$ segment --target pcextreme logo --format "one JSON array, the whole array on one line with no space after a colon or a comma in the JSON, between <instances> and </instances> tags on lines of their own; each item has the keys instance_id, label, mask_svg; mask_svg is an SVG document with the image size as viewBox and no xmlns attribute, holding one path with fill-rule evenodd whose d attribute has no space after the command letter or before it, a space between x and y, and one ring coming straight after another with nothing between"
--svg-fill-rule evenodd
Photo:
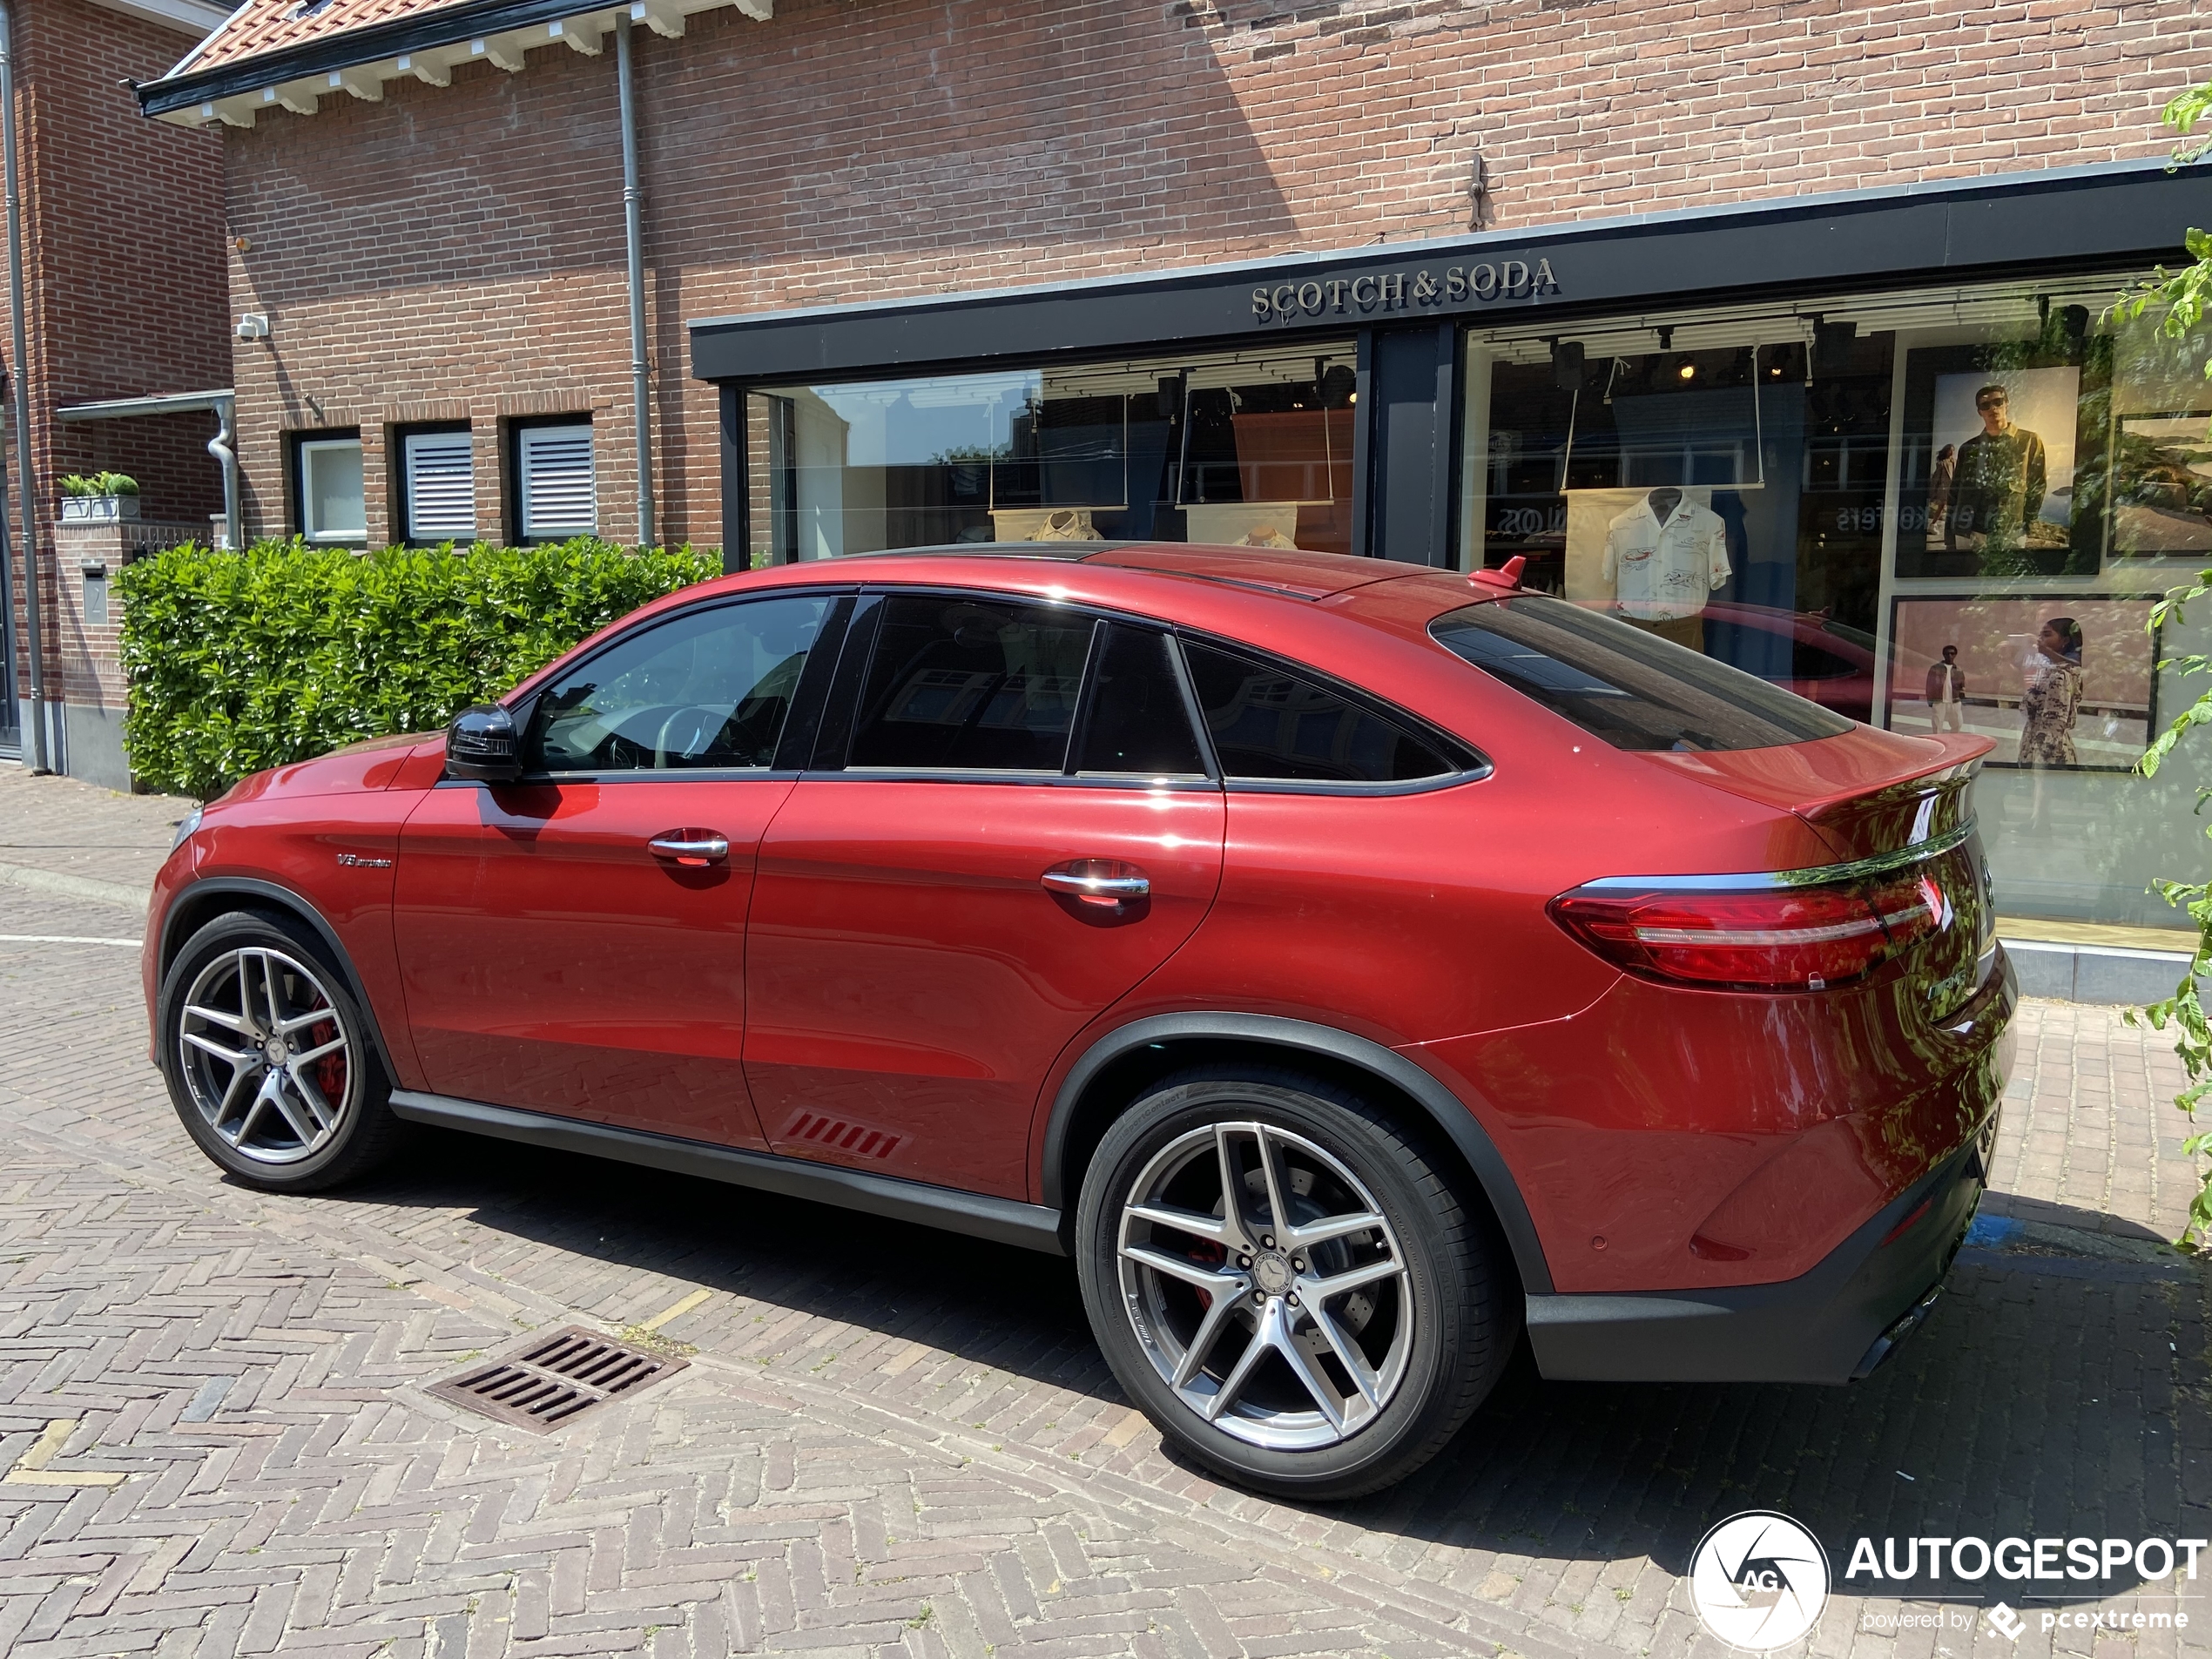
<instances>
[{"instance_id":1,"label":"pcextreme logo","mask_svg":"<svg viewBox=\"0 0 2212 1659\"><path fill-rule=\"evenodd\" d=\"M1773 1511L1748 1511L1726 1519L1709 1531L1692 1554L1689 1577L1692 1604L1701 1624L1716 1638L1739 1649L1767 1653L1793 1643L1812 1629L1825 1605L1831 1588L1831 1570L1824 1549L1810 1531L1793 1520Z\"/></svg>"}]
</instances>

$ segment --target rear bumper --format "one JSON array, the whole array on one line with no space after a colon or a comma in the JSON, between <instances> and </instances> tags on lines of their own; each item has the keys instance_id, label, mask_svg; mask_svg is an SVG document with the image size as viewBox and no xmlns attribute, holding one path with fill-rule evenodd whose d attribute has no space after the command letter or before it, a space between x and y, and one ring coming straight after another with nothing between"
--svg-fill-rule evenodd
<instances>
[{"instance_id":1,"label":"rear bumper","mask_svg":"<svg viewBox=\"0 0 2212 1659\"><path fill-rule=\"evenodd\" d=\"M1856 1380L1880 1364L1925 1315L1970 1224L1985 1186L1999 1123L1993 1109L1967 1143L1863 1225L1818 1264L1796 1278L1775 1284L1684 1291L1528 1295L1527 1325L1538 1368L1548 1379L1631 1381L1741 1381L1838 1384Z\"/></svg>"}]
</instances>

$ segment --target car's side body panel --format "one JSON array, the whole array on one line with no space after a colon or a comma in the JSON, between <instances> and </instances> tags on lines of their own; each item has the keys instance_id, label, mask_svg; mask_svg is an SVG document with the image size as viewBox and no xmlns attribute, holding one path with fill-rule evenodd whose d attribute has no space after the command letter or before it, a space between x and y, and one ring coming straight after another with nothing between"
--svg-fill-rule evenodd
<instances>
[{"instance_id":1,"label":"car's side body panel","mask_svg":"<svg viewBox=\"0 0 2212 1659\"><path fill-rule=\"evenodd\" d=\"M765 1145L743 1075L745 934L759 840L792 789L790 778L639 775L615 780L502 786L451 783L427 792L404 828L392 917L412 1029L427 1088L441 1094L736 1145ZM655 836L685 828L714 832L728 842L728 857L710 867L687 868L655 856L647 845Z\"/></svg>"},{"instance_id":2,"label":"car's side body panel","mask_svg":"<svg viewBox=\"0 0 2212 1659\"><path fill-rule=\"evenodd\" d=\"M327 924L376 1017L397 1083L419 1087L421 1077L408 1029L392 934L391 898L401 826L421 797L386 788L385 772L402 765L408 751L397 745L377 752L348 751L249 779L208 812L198 835L191 884L177 890L170 902L184 901L192 924L207 913L207 900L233 880L296 897L300 909ZM253 887L231 888L235 902L256 899ZM168 927L165 951L172 954L183 935Z\"/></svg>"},{"instance_id":3,"label":"car's side body panel","mask_svg":"<svg viewBox=\"0 0 2212 1659\"><path fill-rule=\"evenodd\" d=\"M927 780L829 776L802 780L764 843L750 948L746 1067L772 1143L779 1150L1015 1198L1030 1196L1026 1153L1035 1099L1054 1060L1076 1032L1169 957L1197 926L1214 899L1221 863L1223 800L1217 789L1119 787L1073 783ZM1041 875L1076 859L1112 860L1140 867L1152 885L1146 901L1108 911L1047 892Z\"/></svg>"}]
</instances>

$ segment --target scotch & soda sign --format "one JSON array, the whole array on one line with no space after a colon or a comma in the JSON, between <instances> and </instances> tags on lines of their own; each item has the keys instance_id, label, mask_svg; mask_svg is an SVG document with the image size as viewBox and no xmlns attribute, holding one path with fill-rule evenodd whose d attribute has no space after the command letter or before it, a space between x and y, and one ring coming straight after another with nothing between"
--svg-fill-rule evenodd
<instances>
[{"instance_id":1,"label":"scotch & soda sign","mask_svg":"<svg viewBox=\"0 0 2212 1659\"><path fill-rule=\"evenodd\" d=\"M1352 279L1330 278L1257 287L1251 291L1251 315L1256 323L1289 322L1330 315L1368 315L1425 307L1532 298L1561 291L1548 257L1532 262L1516 260L1366 274Z\"/></svg>"}]
</instances>

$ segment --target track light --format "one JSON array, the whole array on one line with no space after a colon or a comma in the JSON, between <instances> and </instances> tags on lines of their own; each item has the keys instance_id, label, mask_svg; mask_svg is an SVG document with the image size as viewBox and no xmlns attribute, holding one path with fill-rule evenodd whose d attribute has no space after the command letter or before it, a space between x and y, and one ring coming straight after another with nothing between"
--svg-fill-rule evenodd
<instances>
[{"instance_id":1,"label":"track light","mask_svg":"<svg viewBox=\"0 0 2212 1659\"><path fill-rule=\"evenodd\" d=\"M1554 340L1551 344L1551 356L1555 389L1572 391L1579 388L1584 374L1585 361L1585 347L1581 341L1561 341Z\"/></svg>"}]
</instances>

